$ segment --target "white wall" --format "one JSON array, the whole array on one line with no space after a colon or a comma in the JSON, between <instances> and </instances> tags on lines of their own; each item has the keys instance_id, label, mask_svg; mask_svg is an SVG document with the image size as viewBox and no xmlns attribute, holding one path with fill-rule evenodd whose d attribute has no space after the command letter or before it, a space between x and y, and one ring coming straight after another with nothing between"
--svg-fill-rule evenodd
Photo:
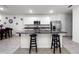
<instances>
[{"instance_id":1,"label":"white wall","mask_svg":"<svg viewBox=\"0 0 79 59\"><path fill-rule=\"evenodd\" d=\"M0 21L1 19L0 24L0 25L3 24L4 21L3 16L4 15L0 15Z\"/></svg>"},{"instance_id":2,"label":"white wall","mask_svg":"<svg viewBox=\"0 0 79 59\"><path fill-rule=\"evenodd\" d=\"M64 20L65 24L65 31L67 31L66 37L67 36L72 36L72 14L69 14L65 16L65 22Z\"/></svg>"},{"instance_id":3,"label":"white wall","mask_svg":"<svg viewBox=\"0 0 79 59\"><path fill-rule=\"evenodd\" d=\"M74 8L73 11L73 41L77 42L78 44L79 42L79 6L78 6Z\"/></svg>"},{"instance_id":4,"label":"white wall","mask_svg":"<svg viewBox=\"0 0 79 59\"><path fill-rule=\"evenodd\" d=\"M11 27L15 30L13 32L15 35L15 31L24 27L24 24L33 24L33 21L36 20L40 20L42 24L49 24L51 22L49 21L60 20L62 23L62 31L66 31L67 32L67 36L71 36L72 33L71 28L72 23L71 19L72 21L71 16L70 14L54 14L54 15L3 15L1 19L2 20L1 23L7 22L6 23L8 24L5 25L4 23L4 26ZM9 24L8 20L11 19L13 19L13 21L13 23L11 24ZM12 18L15 16L17 18L15 19ZM23 18L23 21L20 20L20 18ZM8 17L9 19L5 19L5 17ZM16 25L16 23L17 22L20 24Z\"/></svg>"}]
</instances>

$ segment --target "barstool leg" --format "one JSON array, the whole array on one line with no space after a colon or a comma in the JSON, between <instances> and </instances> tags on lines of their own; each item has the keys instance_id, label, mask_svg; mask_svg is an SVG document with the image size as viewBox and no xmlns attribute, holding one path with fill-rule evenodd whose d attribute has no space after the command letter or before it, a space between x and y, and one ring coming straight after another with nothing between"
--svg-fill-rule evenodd
<instances>
[{"instance_id":1,"label":"barstool leg","mask_svg":"<svg viewBox=\"0 0 79 59\"><path fill-rule=\"evenodd\" d=\"M3 38L3 33L1 33L1 41Z\"/></svg>"},{"instance_id":2,"label":"barstool leg","mask_svg":"<svg viewBox=\"0 0 79 59\"><path fill-rule=\"evenodd\" d=\"M37 49L37 44L36 47L36 54L38 52Z\"/></svg>"},{"instance_id":3,"label":"barstool leg","mask_svg":"<svg viewBox=\"0 0 79 59\"><path fill-rule=\"evenodd\" d=\"M51 50L52 48L52 42L51 44Z\"/></svg>"},{"instance_id":4,"label":"barstool leg","mask_svg":"<svg viewBox=\"0 0 79 59\"><path fill-rule=\"evenodd\" d=\"M11 38L12 36L12 29L11 31Z\"/></svg>"},{"instance_id":5,"label":"barstool leg","mask_svg":"<svg viewBox=\"0 0 79 59\"><path fill-rule=\"evenodd\" d=\"M52 49L53 44L54 46L53 37L52 39L51 48Z\"/></svg>"},{"instance_id":6,"label":"barstool leg","mask_svg":"<svg viewBox=\"0 0 79 59\"><path fill-rule=\"evenodd\" d=\"M37 49L37 41L35 36L35 40L36 50L36 54L38 52Z\"/></svg>"},{"instance_id":7,"label":"barstool leg","mask_svg":"<svg viewBox=\"0 0 79 59\"><path fill-rule=\"evenodd\" d=\"M7 33L5 33L5 37L7 40Z\"/></svg>"},{"instance_id":8,"label":"barstool leg","mask_svg":"<svg viewBox=\"0 0 79 59\"><path fill-rule=\"evenodd\" d=\"M54 45L53 52L55 55L55 42L54 40Z\"/></svg>"},{"instance_id":9,"label":"barstool leg","mask_svg":"<svg viewBox=\"0 0 79 59\"><path fill-rule=\"evenodd\" d=\"M29 54L31 53L31 40L30 38L30 43Z\"/></svg>"},{"instance_id":10,"label":"barstool leg","mask_svg":"<svg viewBox=\"0 0 79 59\"><path fill-rule=\"evenodd\" d=\"M31 52L31 45L29 49L29 55Z\"/></svg>"},{"instance_id":11,"label":"barstool leg","mask_svg":"<svg viewBox=\"0 0 79 59\"><path fill-rule=\"evenodd\" d=\"M60 39L59 41L59 50L61 54L61 48Z\"/></svg>"},{"instance_id":12,"label":"barstool leg","mask_svg":"<svg viewBox=\"0 0 79 59\"><path fill-rule=\"evenodd\" d=\"M8 30L8 37L10 37L10 34Z\"/></svg>"},{"instance_id":13,"label":"barstool leg","mask_svg":"<svg viewBox=\"0 0 79 59\"><path fill-rule=\"evenodd\" d=\"M59 50L61 54L61 48L59 44Z\"/></svg>"}]
</instances>

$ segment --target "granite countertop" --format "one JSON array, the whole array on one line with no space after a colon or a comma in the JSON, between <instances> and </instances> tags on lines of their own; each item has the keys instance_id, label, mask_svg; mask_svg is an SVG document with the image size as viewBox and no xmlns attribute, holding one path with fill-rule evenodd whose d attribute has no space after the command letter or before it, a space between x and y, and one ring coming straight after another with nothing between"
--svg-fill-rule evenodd
<instances>
[{"instance_id":1,"label":"granite countertop","mask_svg":"<svg viewBox=\"0 0 79 59\"><path fill-rule=\"evenodd\" d=\"M52 31L52 32L49 30L38 30L40 31L32 30L23 30L25 31L20 31L16 32L17 34L21 33L22 34L30 34L34 33L41 34L45 34L58 33L68 33L64 31Z\"/></svg>"}]
</instances>

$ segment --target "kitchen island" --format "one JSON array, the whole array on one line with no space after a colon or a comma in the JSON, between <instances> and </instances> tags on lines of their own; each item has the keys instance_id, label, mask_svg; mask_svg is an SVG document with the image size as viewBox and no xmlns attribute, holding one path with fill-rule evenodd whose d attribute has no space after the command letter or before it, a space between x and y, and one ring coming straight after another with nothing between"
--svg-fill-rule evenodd
<instances>
[{"instance_id":1,"label":"kitchen island","mask_svg":"<svg viewBox=\"0 0 79 59\"><path fill-rule=\"evenodd\" d=\"M40 32L36 32L37 35L37 47L40 48L51 48L52 34L59 34L60 36L61 47L62 47L62 43L63 37L67 32L61 31L52 31L52 32L49 30L40 30ZM23 48L29 48L30 40L30 36L29 35L33 33L35 33L34 30L25 30L25 29L22 31L18 31L15 33L19 34L21 42L20 40L20 47Z\"/></svg>"}]
</instances>

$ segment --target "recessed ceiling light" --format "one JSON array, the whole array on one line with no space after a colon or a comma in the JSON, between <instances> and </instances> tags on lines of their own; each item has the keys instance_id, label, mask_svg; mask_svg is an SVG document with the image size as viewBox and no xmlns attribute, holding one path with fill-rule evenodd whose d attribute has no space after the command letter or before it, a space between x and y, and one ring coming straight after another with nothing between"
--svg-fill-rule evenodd
<instances>
[{"instance_id":1,"label":"recessed ceiling light","mask_svg":"<svg viewBox=\"0 0 79 59\"><path fill-rule=\"evenodd\" d=\"M4 8L0 7L0 10L3 11L4 11Z\"/></svg>"},{"instance_id":2,"label":"recessed ceiling light","mask_svg":"<svg viewBox=\"0 0 79 59\"><path fill-rule=\"evenodd\" d=\"M29 13L33 13L33 12L30 8Z\"/></svg>"},{"instance_id":3,"label":"recessed ceiling light","mask_svg":"<svg viewBox=\"0 0 79 59\"><path fill-rule=\"evenodd\" d=\"M51 10L50 9L49 13L53 13L55 11Z\"/></svg>"}]
</instances>

